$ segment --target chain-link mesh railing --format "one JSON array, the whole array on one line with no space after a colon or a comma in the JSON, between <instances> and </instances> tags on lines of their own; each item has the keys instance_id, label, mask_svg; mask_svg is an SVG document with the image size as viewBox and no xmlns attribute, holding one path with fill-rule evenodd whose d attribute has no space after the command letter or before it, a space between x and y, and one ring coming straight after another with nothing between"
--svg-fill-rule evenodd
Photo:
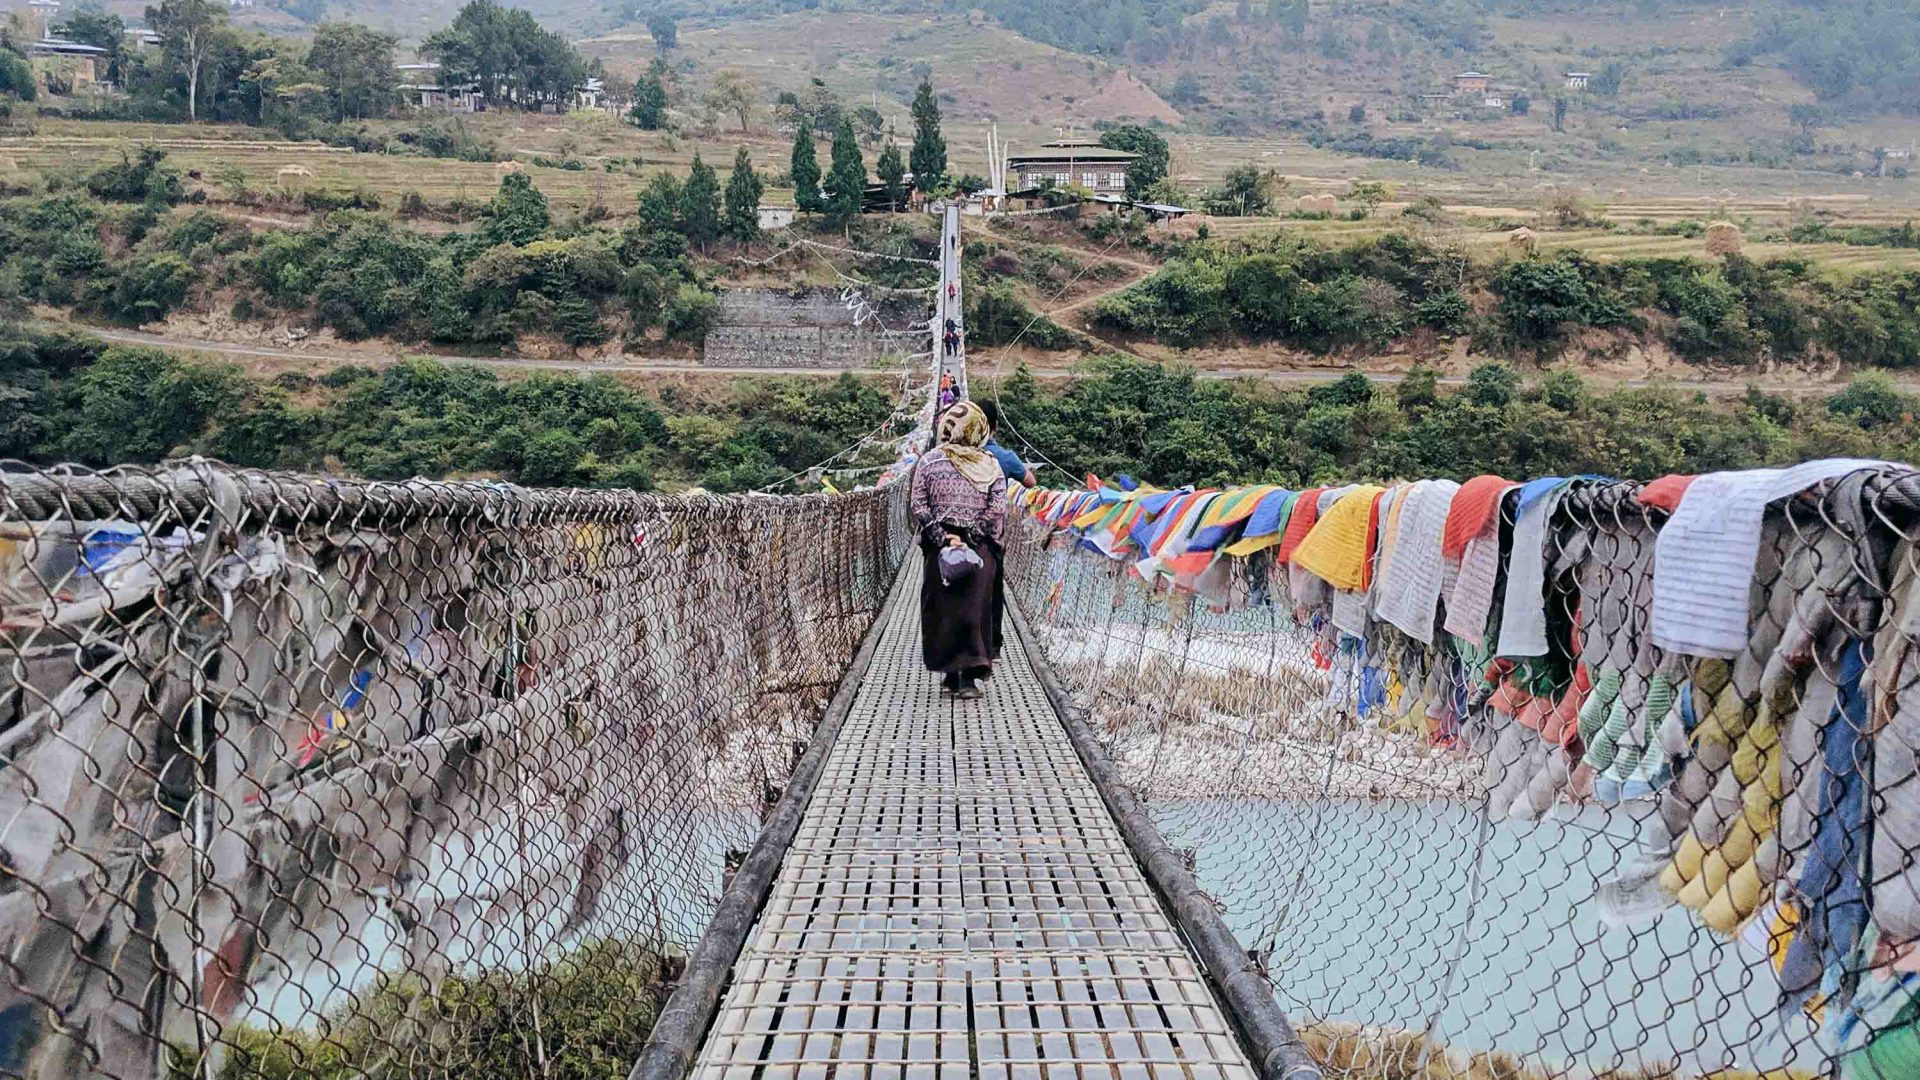
<instances>
[{"instance_id":1,"label":"chain-link mesh railing","mask_svg":"<svg viewBox=\"0 0 1920 1080\"><path fill-rule=\"evenodd\" d=\"M1817 1077L1910 1080L1920 1075L1920 480L1904 470L1863 468L1768 507L1752 585L1746 644L1728 660L1668 652L1652 642L1654 551L1671 506L1637 483L1579 481L1556 488L1536 520L1515 510L1536 488L1501 491L1480 544L1497 544L1498 560L1426 561L1445 581L1438 610L1427 601L1428 645L1380 616L1407 552L1374 550L1366 589L1342 593L1283 559L1285 543L1237 555L1136 572L1139 550L1112 559L1064 522L1017 511L1008 581L1048 656L1173 845L1191 852L1197 874L1333 1078ZM1483 633L1446 609L1476 561L1491 565ZM1539 621L1543 654L1518 661L1494 658L1503 618ZM1389 488L1369 529L1405 525L1391 504L1415 489Z\"/></svg>"},{"instance_id":2,"label":"chain-link mesh railing","mask_svg":"<svg viewBox=\"0 0 1920 1080\"><path fill-rule=\"evenodd\" d=\"M728 852L748 847L887 592L909 536L899 491L788 498L527 490L488 482L375 484L235 470L201 462L96 473L0 466L0 980L0 1075L19 1077L562 1078L626 1075L677 956L696 941L720 893Z\"/></svg>"}]
</instances>

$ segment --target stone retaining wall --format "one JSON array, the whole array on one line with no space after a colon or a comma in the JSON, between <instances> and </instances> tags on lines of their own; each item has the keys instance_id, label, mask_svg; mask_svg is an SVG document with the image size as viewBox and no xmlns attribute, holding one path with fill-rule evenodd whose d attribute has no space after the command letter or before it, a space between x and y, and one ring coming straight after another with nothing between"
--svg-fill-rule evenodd
<instances>
[{"instance_id":1,"label":"stone retaining wall","mask_svg":"<svg viewBox=\"0 0 1920 1080\"><path fill-rule=\"evenodd\" d=\"M926 323L931 308L917 297L903 296L879 302L880 318L858 327L838 290L827 288L784 289L740 288L721 293L719 319L704 341L704 361L711 366L749 368L790 368L857 369L875 366L882 358L925 349L927 339L883 332L883 326L899 330Z\"/></svg>"}]
</instances>

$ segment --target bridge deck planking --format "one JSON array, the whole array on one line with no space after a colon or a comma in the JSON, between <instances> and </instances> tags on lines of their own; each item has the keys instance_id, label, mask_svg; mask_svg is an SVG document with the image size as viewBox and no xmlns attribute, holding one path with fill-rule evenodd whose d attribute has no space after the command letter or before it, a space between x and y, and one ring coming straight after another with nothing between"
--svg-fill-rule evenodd
<instances>
[{"instance_id":1,"label":"bridge deck planking","mask_svg":"<svg viewBox=\"0 0 1920 1080\"><path fill-rule=\"evenodd\" d=\"M1012 639L982 701L946 699L920 663L917 601L920 563L910 557L876 650L770 898L739 961L693 1076L705 1080L1248 1080L1255 1075L1207 982L1164 912L1076 756L1018 642Z\"/></svg>"}]
</instances>

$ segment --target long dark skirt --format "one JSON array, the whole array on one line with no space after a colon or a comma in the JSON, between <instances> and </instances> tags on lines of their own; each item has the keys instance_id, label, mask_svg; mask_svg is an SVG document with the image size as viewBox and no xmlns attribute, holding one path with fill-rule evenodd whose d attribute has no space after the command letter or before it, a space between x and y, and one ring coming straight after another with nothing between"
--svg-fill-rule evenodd
<instances>
[{"instance_id":1,"label":"long dark skirt","mask_svg":"<svg viewBox=\"0 0 1920 1080\"><path fill-rule=\"evenodd\" d=\"M924 567L921 601L924 662L929 670L944 673L969 673L977 677L984 676L999 653L1001 640L1000 623L1003 598L1001 554L993 544L974 545L984 564L972 574L951 586L942 583L937 560L941 544L922 544Z\"/></svg>"}]
</instances>

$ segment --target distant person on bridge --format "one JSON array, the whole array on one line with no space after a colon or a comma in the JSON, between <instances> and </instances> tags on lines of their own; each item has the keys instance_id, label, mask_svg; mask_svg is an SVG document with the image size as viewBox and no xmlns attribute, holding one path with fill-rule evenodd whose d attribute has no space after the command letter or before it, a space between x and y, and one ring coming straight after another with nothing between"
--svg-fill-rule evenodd
<instances>
[{"instance_id":1,"label":"distant person on bridge","mask_svg":"<svg viewBox=\"0 0 1920 1080\"><path fill-rule=\"evenodd\" d=\"M940 381L937 409L942 412L957 402L959 395L958 387L951 372L942 374Z\"/></svg>"},{"instance_id":2,"label":"distant person on bridge","mask_svg":"<svg viewBox=\"0 0 1920 1080\"><path fill-rule=\"evenodd\" d=\"M990 427L979 405L963 400L940 413L935 425L937 444L915 465L910 488L910 509L920 529L925 572L921 595L923 658L928 669L942 674L944 687L962 700L982 697L979 680L989 677L1000 647L1001 548L1006 518L1006 480L1000 461L985 449Z\"/></svg>"}]
</instances>

